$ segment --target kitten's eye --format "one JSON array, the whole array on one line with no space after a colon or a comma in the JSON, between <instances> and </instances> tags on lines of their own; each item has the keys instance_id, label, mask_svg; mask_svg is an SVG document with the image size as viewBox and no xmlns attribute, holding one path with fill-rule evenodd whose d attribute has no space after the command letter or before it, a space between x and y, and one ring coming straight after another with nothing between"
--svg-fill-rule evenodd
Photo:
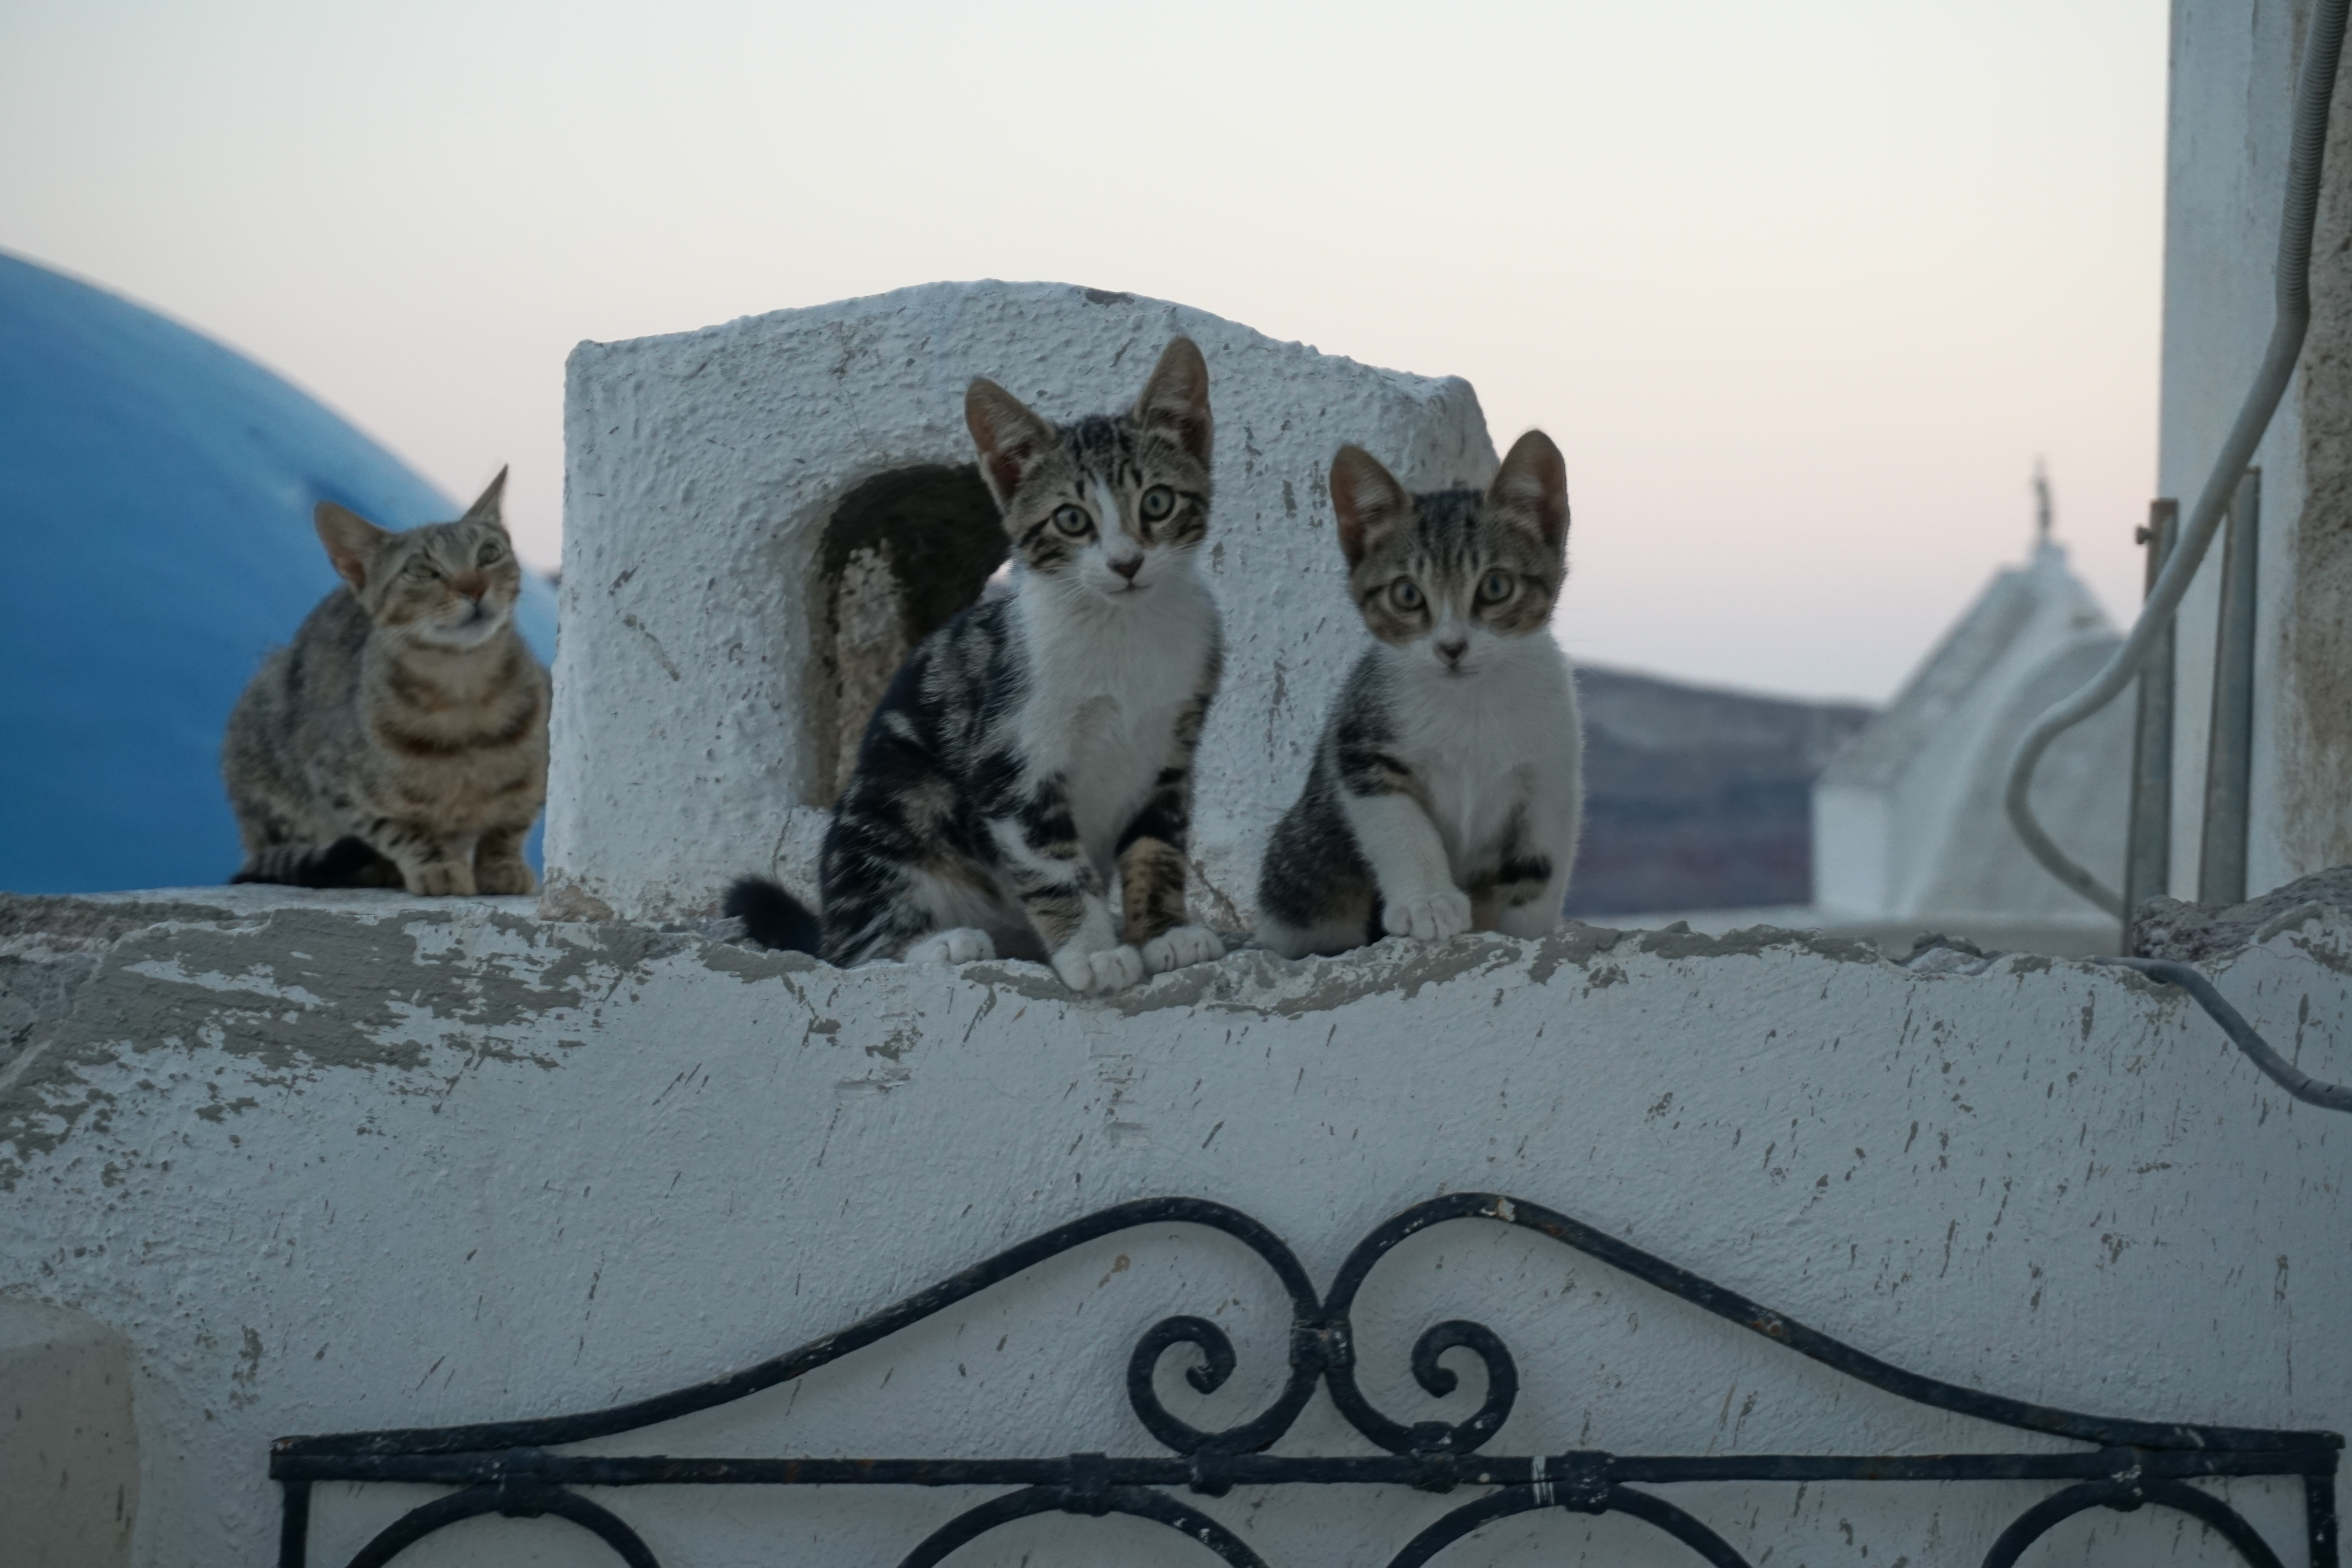
<instances>
[{"instance_id":1,"label":"kitten's eye","mask_svg":"<svg viewBox=\"0 0 2352 1568\"><path fill-rule=\"evenodd\" d=\"M496 542L485 542L478 554L478 564L481 566L488 566L499 559L502 553L501 549Z\"/></svg>"},{"instance_id":2,"label":"kitten's eye","mask_svg":"<svg viewBox=\"0 0 2352 1568\"><path fill-rule=\"evenodd\" d=\"M1073 537L1083 536L1092 528L1092 519L1087 511L1076 505L1064 505L1053 513L1053 522L1063 534Z\"/></svg>"},{"instance_id":3,"label":"kitten's eye","mask_svg":"<svg viewBox=\"0 0 2352 1568\"><path fill-rule=\"evenodd\" d=\"M1166 517L1174 510L1175 502L1174 492L1167 486L1154 486L1144 492L1140 501L1140 515L1145 521L1157 521Z\"/></svg>"},{"instance_id":4,"label":"kitten's eye","mask_svg":"<svg viewBox=\"0 0 2352 1568\"><path fill-rule=\"evenodd\" d=\"M1423 591L1409 579L1400 578L1390 586L1389 592L1392 602L1400 610L1410 612L1418 610L1423 604Z\"/></svg>"},{"instance_id":5,"label":"kitten's eye","mask_svg":"<svg viewBox=\"0 0 2352 1568\"><path fill-rule=\"evenodd\" d=\"M1500 570L1489 571L1481 581L1477 596L1482 603L1493 604L1499 603L1511 596L1516 585L1510 575Z\"/></svg>"},{"instance_id":6,"label":"kitten's eye","mask_svg":"<svg viewBox=\"0 0 2352 1568\"><path fill-rule=\"evenodd\" d=\"M411 559L404 570L404 575L419 581L435 578L440 575L428 559L419 557Z\"/></svg>"}]
</instances>

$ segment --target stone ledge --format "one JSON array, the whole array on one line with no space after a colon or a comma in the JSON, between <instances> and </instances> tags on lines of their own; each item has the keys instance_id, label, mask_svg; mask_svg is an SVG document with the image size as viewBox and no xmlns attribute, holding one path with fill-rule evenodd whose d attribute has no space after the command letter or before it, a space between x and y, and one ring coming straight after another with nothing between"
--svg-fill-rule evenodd
<instances>
[{"instance_id":1,"label":"stone ledge","mask_svg":"<svg viewBox=\"0 0 2352 1568\"><path fill-rule=\"evenodd\" d=\"M1350 1241L1412 1201L1470 1188L1546 1203L1908 1367L2021 1397L2134 1416L2352 1427L2352 1352L2329 1305L2352 1290L2340 1119L2289 1102L2174 991L2064 959L2002 958L1976 974L1907 971L1868 948L1765 929L1718 936L1572 926L1538 944L1479 937L1297 963L1244 952L1108 1003L1070 999L1028 965L834 969L676 926L551 924L498 902L206 889L0 905L35 968L86 961L0 1081L0 1291L81 1311L129 1337L149 1482L138 1505L150 1562L266 1557L276 1502L261 1460L277 1435L557 1413L664 1390L831 1331L1018 1239L1126 1198L1180 1193L1234 1204L1299 1243L1318 1279ZM679 1453L1132 1452L1146 1442L1116 1391L1136 1334L1168 1312L1221 1312L1251 1368L1282 1364L1266 1280L1212 1248L1160 1234L1117 1240L709 1427L649 1439ZM1486 1321L1520 1354L1525 1394L1505 1443L1516 1450L1927 1451L1991 1439L1842 1389L1590 1270L1470 1235L1384 1269L1365 1335L1401 1408L1430 1408L1401 1371L1413 1333L1447 1316ZM740 1501L741 1517L651 1488L627 1510L712 1561L870 1562L874 1539L954 1499ZM2343 925L2319 919L2214 967L2231 998L2325 1075L2352 1009ZM1271 1561L1382 1560L1429 1500L1380 1496L1320 1526L1267 1518ZM1790 1560L1836 1522L1762 1490L1734 1511ZM324 1501L317 1561L347 1558L392 1502ZM1851 1515L1878 1557L1931 1561L1904 1521ZM1987 1545L2001 1521L1947 1508L1942 1529ZM1716 1423L1760 1388L1754 1420Z\"/></svg>"},{"instance_id":2,"label":"stone ledge","mask_svg":"<svg viewBox=\"0 0 2352 1568\"><path fill-rule=\"evenodd\" d=\"M2352 865L2334 868L2288 883L2259 898L2233 905L2206 905L2161 896L2145 901L2132 913L2132 953L2139 956L2200 964L2263 941L2312 919L2342 925L2347 909L2352 909Z\"/></svg>"}]
</instances>

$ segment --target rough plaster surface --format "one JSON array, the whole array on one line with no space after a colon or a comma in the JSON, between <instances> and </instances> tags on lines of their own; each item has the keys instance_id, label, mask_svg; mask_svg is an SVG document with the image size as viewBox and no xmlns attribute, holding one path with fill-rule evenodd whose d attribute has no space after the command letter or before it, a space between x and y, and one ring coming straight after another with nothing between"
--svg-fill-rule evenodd
<instances>
[{"instance_id":1,"label":"rough plaster surface","mask_svg":"<svg viewBox=\"0 0 2352 1568\"><path fill-rule=\"evenodd\" d=\"M2313 250L2313 316L2301 383L2305 499L2292 533L2294 573L2282 628L2281 671L2285 688L2277 709L2284 783L2280 804L2281 832L2293 870L2352 862L2352 77L2339 75L2331 113L2322 198Z\"/></svg>"},{"instance_id":2,"label":"rough plaster surface","mask_svg":"<svg viewBox=\"0 0 2352 1568\"><path fill-rule=\"evenodd\" d=\"M1245 951L1102 1003L1069 999L1037 966L838 970L638 924L539 922L523 904L232 890L45 907L59 926L115 931L0 1076L0 1293L81 1311L126 1334L137 1360L140 1564L260 1561L275 1529L266 1444L279 1434L550 1414L648 1394L741 1365L830 1330L1049 1226L1127 1197L1186 1193L1236 1204L1290 1241L1318 1282L1386 1215L1443 1191L1490 1187L1561 1208L1899 1364L1969 1385L2121 1416L2352 1427L2344 1119L2293 1103L2231 1051L2194 1006L2127 973L2015 956L1968 975L1907 972L1859 945L1765 930L1712 937L1570 927L1538 944L1478 936L1295 964ZM1485 1321L1514 1349L1524 1389L1495 1451L1751 1452L2036 1448L2036 1439L1904 1406L1526 1233L1471 1223L1433 1230L1381 1266L1363 1294L1358 1349L1370 1395L1405 1420L1472 1408L1480 1378L1433 1402L1405 1375L1412 1337L1444 1316ZM1108 1238L792 1385L609 1447L675 1453L992 1455L1155 1451L1121 1396L1124 1358L1148 1324L1178 1311L1213 1316L1234 1335L1241 1370L1212 1400L1160 1379L1178 1412L1225 1425L1261 1403L1285 1357L1282 1298L1252 1261L1217 1238L1169 1227ZM2044 1486L1676 1488L1753 1563L1970 1564ZM647 1490L609 1497L667 1562L709 1567L888 1563L978 1494ZM2346 1079L2352 930L2318 917L2217 966L2217 983L2309 1071ZM1197 1500L1279 1564L1375 1564L1462 1494L1339 1490ZM1499 1529L1448 1553L1454 1565L1687 1562L1628 1521L1552 1516ZM1200 1562L1148 1525L1050 1517L976 1543L957 1563ZM2042 1549L2050 1563L2219 1563L2223 1549L2191 1523L2151 1511L2082 1519ZM407 1563L588 1563L593 1543L560 1523L481 1521L417 1548ZM335 1563L427 1489L322 1487L315 1562ZM2242 1482L2227 1493L2292 1551L2301 1506L2292 1487ZM1318 1397L1281 1451L1363 1452Z\"/></svg>"},{"instance_id":3,"label":"rough plaster surface","mask_svg":"<svg viewBox=\"0 0 2352 1568\"><path fill-rule=\"evenodd\" d=\"M138 1450L132 1414L131 1347L126 1337L76 1312L0 1296L0 1555L14 1568L110 1568L129 1563L138 1498Z\"/></svg>"},{"instance_id":4,"label":"rough plaster surface","mask_svg":"<svg viewBox=\"0 0 2352 1568\"><path fill-rule=\"evenodd\" d=\"M2131 952L2142 956L2201 963L2262 940L2288 926L2309 918L2346 919L2345 911L2352 910L2352 864L2299 879L2260 898L2233 905L2213 906L2165 898L2147 899L2133 912Z\"/></svg>"},{"instance_id":5,"label":"rough plaster surface","mask_svg":"<svg viewBox=\"0 0 2352 1568\"><path fill-rule=\"evenodd\" d=\"M1496 460L1469 384L1373 369L1169 303L1055 284L936 284L672 336L578 347L569 362L563 633L557 664L544 910L563 918L708 914L732 876L771 869L809 892L823 821L811 695L813 566L824 525L843 496L875 475L913 465L971 461L961 397L972 376L989 374L1050 418L1067 418L1130 404L1161 347L1179 332L1194 337L1210 364L1217 435L1208 574L1224 611L1225 683L1198 757L1194 914L1221 926L1248 926L1263 836L1302 784L1324 710L1364 635L1348 601L1325 488L1328 460L1343 441L1365 444L1416 488L1485 481Z\"/></svg>"}]
</instances>

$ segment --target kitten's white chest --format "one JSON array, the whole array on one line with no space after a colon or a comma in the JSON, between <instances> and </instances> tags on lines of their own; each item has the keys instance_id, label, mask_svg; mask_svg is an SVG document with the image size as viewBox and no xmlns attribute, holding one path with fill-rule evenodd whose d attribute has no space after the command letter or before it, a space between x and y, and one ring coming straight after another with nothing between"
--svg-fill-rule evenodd
<instances>
[{"instance_id":1,"label":"kitten's white chest","mask_svg":"<svg viewBox=\"0 0 2352 1568\"><path fill-rule=\"evenodd\" d=\"M1204 585L1190 575L1164 581L1153 590L1156 603L1076 610L1049 601L1024 606L1032 669L1029 691L1021 723L1024 755L1033 778L1061 774L1081 842L1097 869L1108 875L1120 833L1146 802L1171 755L1176 724L1184 706L1198 692L1215 642L1216 614Z\"/></svg>"},{"instance_id":2,"label":"kitten's white chest","mask_svg":"<svg viewBox=\"0 0 2352 1568\"><path fill-rule=\"evenodd\" d=\"M1398 750L1426 792L1424 803L1457 879L1467 876L1516 835L1519 850L1563 858L1573 850L1574 820L1580 800L1580 735L1570 669L1554 646L1535 644L1525 654L1465 681L1410 675L1401 683L1392 716L1400 728Z\"/></svg>"}]
</instances>

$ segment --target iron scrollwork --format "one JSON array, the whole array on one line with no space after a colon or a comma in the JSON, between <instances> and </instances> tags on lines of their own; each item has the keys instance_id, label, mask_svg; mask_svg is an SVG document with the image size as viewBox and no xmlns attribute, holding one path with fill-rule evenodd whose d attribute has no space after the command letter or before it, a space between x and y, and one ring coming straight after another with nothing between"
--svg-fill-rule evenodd
<instances>
[{"instance_id":1,"label":"iron scrollwork","mask_svg":"<svg viewBox=\"0 0 2352 1568\"><path fill-rule=\"evenodd\" d=\"M1237 1486L1379 1485L1483 1493L1429 1524L1390 1560L1390 1568L1418 1568L1484 1524L1540 1510L1624 1514L1670 1534L1716 1568L1749 1568L1746 1559L1706 1524L1646 1488L1699 1481L2046 1480L2071 1483L2022 1513L1993 1543L1983 1568L2006 1568L2059 1521L2089 1509L2171 1508L2210 1525L2252 1568L2279 1568L2279 1554L2239 1511L2190 1479L2230 1477L2299 1478L2304 1488L2307 1561L2315 1568L2338 1568L2334 1479L2343 1438L2336 1433L2139 1421L2094 1416L1963 1388L1896 1367L1556 1211L1496 1194L1467 1193L1417 1203L1377 1228L1350 1251L1328 1292L1319 1292L1292 1250L1264 1224L1225 1205L1181 1197L1122 1203L1047 1231L840 1331L731 1375L604 1410L530 1420L279 1438L269 1470L284 1490L279 1568L307 1568L310 1490L319 1481L425 1482L459 1489L403 1514L362 1548L349 1568L377 1568L437 1529L485 1514L559 1518L597 1535L628 1568L659 1568L656 1555L622 1519L576 1489L692 1485L1001 1487L1013 1489L950 1520L900 1559L902 1568L930 1568L983 1532L1043 1511L1140 1517L1177 1531L1233 1568L1268 1568L1238 1534L1171 1490L1215 1499ZM1230 1338L1205 1317L1172 1315L1149 1329L1128 1359L1127 1391L1132 1411L1169 1456L971 1459L705 1458L562 1454L553 1449L716 1407L811 1372L1068 1250L1128 1228L1176 1223L1209 1228L1242 1243L1269 1268L1290 1300L1289 1369L1265 1409L1230 1427L1204 1432L1167 1409L1153 1385L1162 1357L1185 1346L1199 1358L1182 1375L1202 1395L1223 1387L1239 1364ZM1449 1319L1423 1331L1410 1354L1415 1383L1438 1398L1458 1386L1444 1353L1466 1349L1484 1364L1487 1388L1477 1410L1460 1421L1402 1422L1378 1408L1358 1385L1350 1312L1370 1270L1406 1239L1439 1224L1470 1219L1531 1229L1853 1379L1919 1405L2087 1445L2068 1452L1897 1455L1622 1456L1597 1450L1519 1457L1482 1452L1510 1416L1519 1386L1516 1364L1501 1339L1480 1323ZM1266 1452L1295 1423L1319 1385L1349 1424L1383 1452L1373 1457L1277 1456Z\"/></svg>"}]
</instances>

